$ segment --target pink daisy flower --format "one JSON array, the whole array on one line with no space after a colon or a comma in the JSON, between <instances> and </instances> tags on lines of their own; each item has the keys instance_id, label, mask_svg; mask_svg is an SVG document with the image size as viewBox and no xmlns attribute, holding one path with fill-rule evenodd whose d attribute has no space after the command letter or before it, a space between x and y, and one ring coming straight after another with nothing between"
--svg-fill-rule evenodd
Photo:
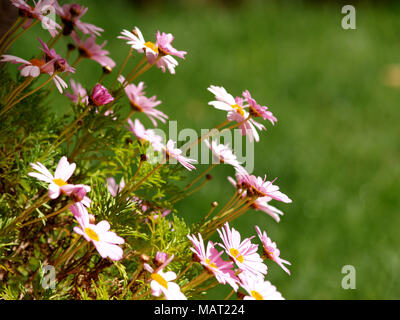
<instances>
[{"instance_id":1,"label":"pink daisy flower","mask_svg":"<svg viewBox=\"0 0 400 320\"><path fill-rule=\"evenodd\" d=\"M81 6L78 4L65 4L61 7L56 0L54 4L56 12L60 17L64 25L63 32L64 35L70 35L75 27L79 30L85 34L95 35L96 36L100 36L103 29L92 24L86 23L81 21L82 16L85 15L89 8Z\"/></svg>"},{"instance_id":2,"label":"pink daisy flower","mask_svg":"<svg viewBox=\"0 0 400 320\"><path fill-rule=\"evenodd\" d=\"M251 115L255 117L261 117L265 120L269 119L273 126L276 121L277 123L277 118L273 115L271 111L268 110L268 107L264 106L260 106L251 96L250 92L246 89L242 94L242 95L246 100L249 105L249 110Z\"/></svg>"},{"instance_id":3,"label":"pink daisy flower","mask_svg":"<svg viewBox=\"0 0 400 320\"><path fill-rule=\"evenodd\" d=\"M176 273L171 271L164 272L163 269L173 260L174 256L173 254L170 258L165 261L155 270L148 264L144 264L144 269L151 273L150 277L151 279L150 285L153 295L157 297L161 296L163 293L166 299L167 300L188 300L181 291L179 285L173 282L177 277Z\"/></svg>"},{"instance_id":4,"label":"pink daisy flower","mask_svg":"<svg viewBox=\"0 0 400 320\"><path fill-rule=\"evenodd\" d=\"M82 204L87 207L90 207L91 201L86 195L87 193L91 191L91 190L90 186L89 186L81 184L76 185L68 184L62 187L62 192L67 195L71 198L76 202L80 202Z\"/></svg>"},{"instance_id":5,"label":"pink daisy flower","mask_svg":"<svg viewBox=\"0 0 400 320\"><path fill-rule=\"evenodd\" d=\"M123 251L118 245L125 243L124 239L116 235L116 233L109 231L110 225L107 221L103 220L96 225L89 222L89 215L85 207L82 205L73 204L70 208L74 215L80 226L73 229L76 233L83 236L88 242L92 242L102 258L106 258L108 257L112 260L117 261L122 259L123 255Z\"/></svg>"},{"instance_id":6,"label":"pink daisy flower","mask_svg":"<svg viewBox=\"0 0 400 320\"><path fill-rule=\"evenodd\" d=\"M189 248L196 256L200 263L210 272L214 275L219 283L224 284L228 283L236 292L238 288L237 283L239 279L236 277L235 273L232 269L234 263L230 261L224 261L221 257L223 251L219 252L215 249L214 244L208 240L207 249L205 249L204 242L202 237L200 233L198 235L198 240L194 235L188 236L194 247Z\"/></svg>"},{"instance_id":7,"label":"pink daisy flower","mask_svg":"<svg viewBox=\"0 0 400 320\"><path fill-rule=\"evenodd\" d=\"M225 245L220 245L233 260L242 271L249 272L255 275L263 275L267 273L267 267L260 256L257 252L259 246L251 243L251 239L255 237L246 238L241 242L241 237L239 232L233 228L230 230L228 222L224 224L225 228L217 229L221 239Z\"/></svg>"},{"instance_id":8,"label":"pink daisy flower","mask_svg":"<svg viewBox=\"0 0 400 320\"><path fill-rule=\"evenodd\" d=\"M157 251L156 255L154 259L154 263L159 266L160 266L167 262L168 258L168 254L164 252Z\"/></svg>"},{"instance_id":9,"label":"pink daisy flower","mask_svg":"<svg viewBox=\"0 0 400 320\"><path fill-rule=\"evenodd\" d=\"M145 53L149 63L152 64L154 63L159 53L157 45L152 42L148 41L146 42L139 28L135 27L133 31L124 30L121 32L121 36L116 37L120 39L126 40L128 45L129 45L139 53Z\"/></svg>"},{"instance_id":10,"label":"pink daisy flower","mask_svg":"<svg viewBox=\"0 0 400 320\"><path fill-rule=\"evenodd\" d=\"M41 181L49 183L48 190L49 188L49 198L53 199L57 198L62 193L66 194L70 187L66 188L68 179L71 177L76 167L75 163L70 164L64 155L60 160L55 171L54 175L42 164L38 162L30 164L33 169L37 171L28 173L28 175L36 178Z\"/></svg>"},{"instance_id":11,"label":"pink daisy flower","mask_svg":"<svg viewBox=\"0 0 400 320\"><path fill-rule=\"evenodd\" d=\"M113 101L114 99L109 92L105 87L98 83L95 86L92 93L89 98L89 103L97 107L105 105Z\"/></svg>"},{"instance_id":12,"label":"pink daisy flower","mask_svg":"<svg viewBox=\"0 0 400 320\"><path fill-rule=\"evenodd\" d=\"M167 55L169 56L164 56L159 59L158 60L156 64L158 68L160 68L164 73L167 69L171 74L175 74L175 68L178 64L177 60L173 58L174 57Z\"/></svg>"},{"instance_id":13,"label":"pink daisy flower","mask_svg":"<svg viewBox=\"0 0 400 320\"><path fill-rule=\"evenodd\" d=\"M172 158L175 159L183 166L188 170L190 171L193 169L197 169L190 163L197 163L197 161L193 159L192 159L182 156L182 150L175 148L175 143L174 141L170 139L164 148L166 159L167 160Z\"/></svg>"},{"instance_id":14,"label":"pink daisy flower","mask_svg":"<svg viewBox=\"0 0 400 320\"><path fill-rule=\"evenodd\" d=\"M11 0L12 5L18 8L20 16L25 17L30 19L23 26L24 29L31 25L34 19L40 20L49 32L52 37L55 37L58 33L57 29L61 29L61 26L47 16L48 10L55 5L55 0L40 0L36 3L34 7L27 4L25 0Z\"/></svg>"},{"instance_id":15,"label":"pink daisy flower","mask_svg":"<svg viewBox=\"0 0 400 320\"><path fill-rule=\"evenodd\" d=\"M138 119L135 119L135 120L134 124L131 119L128 119L129 130L130 130L137 139L143 143L145 142L149 142L153 147L155 151L161 151L163 147L162 142L162 137L158 136L152 129L146 129Z\"/></svg>"},{"instance_id":16,"label":"pink daisy flower","mask_svg":"<svg viewBox=\"0 0 400 320\"><path fill-rule=\"evenodd\" d=\"M55 52L54 49L49 50L46 44L39 38L40 43L42 44L43 48L39 48L46 54L46 60L42 59L37 59L35 58L28 61L24 59L15 56L9 55L1 55L1 62L9 62L15 64L20 64L21 74L24 77L37 77L43 74L47 74L53 77L53 72L75 72L75 69L69 66L65 59L64 59ZM66 83L62 78L57 75L54 75L53 80L58 89L60 93L63 93L63 90L69 86Z\"/></svg>"},{"instance_id":17,"label":"pink daisy flower","mask_svg":"<svg viewBox=\"0 0 400 320\"><path fill-rule=\"evenodd\" d=\"M38 40L42 46L38 48L45 53L47 62L51 62L52 70L49 71L53 72L55 71L59 72L62 72L75 73L75 69L70 66L69 65L67 61L59 55L58 55L54 49L49 49L46 43L39 38L38 39Z\"/></svg>"},{"instance_id":18,"label":"pink daisy flower","mask_svg":"<svg viewBox=\"0 0 400 320\"><path fill-rule=\"evenodd\" d=\"M259 227L255 225L255 228L259 238L261 241L263 245L264 253L266 254L267 258L275 262L286 272L290 275L290 272L287 267L284 266L284 264L290 265L292 264L288 261L280 258L280 251L277 247L276 243L271 240L267 235L266 231L265 230L262 234Z\"/></svg>"},{"instance_id":19,"label":"pink daisy flower","mask_svg":"<svg viewBox=\"0 0 400 320\"><path fill-rule=\"evenodd\" d=\"M283 215L284 213L278 209L268 204L272 199L273 198L267 197L262 197L258 198L253 202L251 206L254 210L258 211L262 211L266 213L272 217L276 222L280 222L280 218L279 215ZM247 198L247 194L246 190L242 189L242 182L238 182L233 179L234 178L228 177L228 181L235 187L238 189L238 193L241 194L242 199L243 198Z\"/></svg>"},{"instance_id":20,"label":"pink daisy flower","mask_svg":"<svg viewBox=\"0 0 400 320\"><path fill-rule=\"evenodd\" d=\"M279 187L273 184L276 179L271 182L266 180L266 174L263 178L248 174L243 167L239 167L241 168L237 168L236 179L238 188L243 188L247 190L247 195L251 196L256 195L260 197L268 197L273 199L279 201L286 203L291 203L292 201L288 196L279 191Z\"/></svg>"},{"instance_id":21,"label":"pink daisy flower","mask_svg":"<svg viewBox=\"0 0 400 320\"><path fill-rule=\"evenodd\" d=\"M244 300L284 300L281 294L277 291L276 287L272 285L269 281L264 281L263 277L258 277L250 274L244 273L239 274L240 284L248 293L250 295L244 297Z\"/></svg>"},{"instance_id":22,"label":"pink daisy flower","mask_svg":"<svg viewBox=\"0 0 400 320\"><path fill-rule=\"evenodd\" d=\"M257 211L262 211L266 213L272 217L276 222L280 222L280 218L279 216L284 214L283 212L273 206L272 206L267 203L273 199L269 197L259 197L251 206L252 208Z\"/></svg>"},{"instance_id":23,"label":"pink daisy flower","mask_svg":"<svg viewBox=\"0 0 400 320\"><path fill-rule=\"evenodd\" d=\"M178 57L184 59L184 56L188 53L185 51L179 51L172 46L171 44L174 39L174 36L170 33L160 33L160 31L159 30L156 34L156 42L158 49L158 50L163 56L167 56L170 55Z\"/></svg>"},{"instance_id":24,"label":"pink daisy flower","mask_svg":"<svg viewBox=\"0 0 400 320\"><path fill-rule=\"evenodd\" d=\"M211 145L208 140L208 139L204 141L207 146L212 152L214 161L212 162L215 163L220 163L232 165L233 167L237 167L241 165L240 164L236 157L231 150L228 145L218 144L214 141L211 142Z\"/></svg>"},{"instance_id":25,"label":"pink daisy flower","mask_svg":"<svg viewBox=\"0 0 400 320\"><path fill-rule=\"evenodd\" d=\"M133 84L127 85L124 89L127 96L129 100L132 110L143 113L150 119L154 126L158 126L157 125L156 119L160 120L164 124L169 117L154 107L158 106L162 101L157 101L155 96L148 98L144 95L146 94L144 90L145 86L143 82L140 82L137 87ZM125 80L123 76L119 76L119 82L123 83Z\"/></svg>"},{"instance_id":26,"label":"pink daisy flower","mask_svg":"<svg viewBox=\"0 0 400 320\"><path fill-rule=\"evenodd\" d=\"M109 51L103 50L103 47L106 45L107 41L104 41L102 45L96 44L96 36L91 36L84 41L79 38L76 32L72 32L71 35L78 47L80 53L82 57L88 58L95 61L101 65L101 66L106 67L114 68L116 64L109 56L108 58Z\"/></svg>"},{"instance_id":27,"label":"pink daisy flower","mask_svg":"<svg viewBox=\"0 0 400 320\"><path fill-rule=\"evenodd\" d=\"M265 127L261 124L250 118L250 114L245 110L246 106L243 105L243 99L239 97L234 98L232 95L227 92L225 88L217 86L212 85L207 89L215 95L216 101L210 101L208 104L213 106L214 108L222 110L227 111L227 119L231 122L235 121L240 124L238 127L241 131L242 135L247 135L250 142L259 141L259 135L257 130L265 130Z\"/></svg>"},{"instance_id":28,"label":"pink daisy flower","mask_svg":"<svg viewBox=\"0 0 400 320\"><path fill-rule=\"evenodd\" d=\"M86 89L79 83L74 81L72 78L70 81L72 92L72 93L67 92L63 93L75 104L82 103L85 105L89 105L89 101Z\"/></svg>"}]
</instances>

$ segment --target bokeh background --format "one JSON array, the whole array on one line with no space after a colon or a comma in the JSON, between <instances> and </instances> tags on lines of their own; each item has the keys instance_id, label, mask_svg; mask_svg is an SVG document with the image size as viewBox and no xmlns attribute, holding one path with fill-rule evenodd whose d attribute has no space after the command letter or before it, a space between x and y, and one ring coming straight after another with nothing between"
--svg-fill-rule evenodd
<instances>
[{"instance_id":1,"label":"bokeh background","mask_svg":"<svg viewBox=\"0 0 400 320\"><path fill-rule=\"evenodd\" d=\"M111 57L120 64L128 52L127 44L116 38L122 29L140 28L146 39L153 39L156 30L174 33L174 47L188 52L186 60L180 62L173 76L155 69L140 78L148 84L147 92L164 101L160 109L169 115L170 120L178 120L178 129L189 128L211 128L224 120L225 113L206 105L213 97L206 89L210 84L223 86L235 96L248 88L257 101L269 107L280 121L274 126L266 124L268 130L261 133L261 141L255 145L255 174L275 178L282 191L294 199L291 205L275 203L285 213L279 224L262 212L251 211L233 224L244 236L255 235L254 224L266 230L271 238L277 242L282 257L292 262L292 275L288 276L274 264L270 263L268 277L287 299L400 299L400 216L399 207L400 142L399 137L400 65L400 4L395 2L355 2L357 30L344 30L341 26L343 3L336 1L227 1L169 1L85 0L80 3L90 8L84 20L103 27ZM214 178L207 187L178 205L179 214L191 223L197 221L208 212L212 200L224 204L234 191L226 178L233 175L232 168L221 166L212 171ZM89 62L80 65L75 78L90 86L96 83L102 72L96 63ZM353 265L356 270L356 290L344 290L340 284L344 275L340 272L345 265ZM27 50L39 46L32 32L20 40L10 53L25 57ZM49 106L55 106L60 114L67 110L66 98L54 94L49 100ZM223 298L231 290L218 287L210 292L208 299ZM66 47L60 43L56 47L62 54ZM49 35L37 29L47 42ZM207 166L199 166L197 171L201 172ZM143 120L148 127L152 124Z\"/></svg>"}]
</instances>

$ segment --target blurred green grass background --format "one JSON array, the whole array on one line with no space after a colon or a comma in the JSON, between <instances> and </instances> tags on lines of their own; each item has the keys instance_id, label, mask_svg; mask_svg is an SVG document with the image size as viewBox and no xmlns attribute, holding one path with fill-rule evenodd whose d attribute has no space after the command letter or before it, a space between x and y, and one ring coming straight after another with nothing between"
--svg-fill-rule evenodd
<instances>
[{"instance_id":1,"label":"blurred green grass background","mask_svg":"<svg viewBox=\"0 0 400 320\"><path fill-rule=\"evenodd\" d=\"M157 30L174 33L174 47L188 52L186 60L180 60L174 76L153 69L141 78L148 85L147 94L156 94L163 102L160 109L178 122L178 130L185 128L211 128L224 120L225 113L206 105L213 97L206 89L210 84L223 86L235 96L248 88L257 101L269 107L279 120L274 127L267 123L267 131L261 132L261 141L255 145L255 175L274 177L282 191L294 199L291 205L273 203L285 213L279 225L264 213L251 211L233 224L244 236L255 235L254 225L260 225L278 245L282 257L292 262L292 275L288 276L275 265L270 262L268 278L287 299L400 299L399 175L400 171L399 112L400 90L385 85L386 66L400 62L399 5L374 6L363 3L356 4L357 30L344 30L341 26L341 4L294 1L244 1L241 6L225 7L212 2L178 1L159 2L139 8L124 0L106 1L88 0L81 3L90 8L84 20L103 27L111 56L120 66L128 51L127 45L116 37L122 29L140 28L146 39L152 39ZM211 202L215 200L222 204L230 198L233 189L225 177L234 175L232 169L223 166L213 170L214 180L204 189L178 204L179 214L192 223L207 213ZM96 83L102 72L96 63L88 62L79 66L75 78L90 86ZM341 286L344 265L353 265L356 269L356 290L344 290ZM29 48L38 46L35 36L30 32L10 52L24 57ZM56 105L59 113L68 110L66 98L55 95L49 101L50 106ZM211 291L208 298L221 299L231 290L220 287ZM55 47L63 54L64 47L60 43ZM49 35L39 31L47 41ZM199 173L207 166L198 166ZM145 125L152 126L149 121L144 120Z\"/></svg>"}]
</instances>

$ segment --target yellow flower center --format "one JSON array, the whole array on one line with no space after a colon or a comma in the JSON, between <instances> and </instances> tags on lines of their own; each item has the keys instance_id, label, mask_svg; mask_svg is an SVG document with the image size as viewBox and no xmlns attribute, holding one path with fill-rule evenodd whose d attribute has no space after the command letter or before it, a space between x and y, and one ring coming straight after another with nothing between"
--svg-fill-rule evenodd
<instances>
[{"instance_id":1,"label":"yellow flower center","mask_svg":"<svg viewBox=\"0 0 400 320\"><path fill-rule=\"evenodd\" d=\"M158 47L152 42L149 41L144 44L147 48L148 48L152 50L157 53L158 53Z\"/></svg>"},{"instance_id":2,"label":"yellow flower center","mask_svg":"<svg viewBox=\"0 0 400 320\"><path fill-rule=\"evenodd\" d=\"M53 182L60 187L67 185L68 183L61 179L53 179Z\"/></svg>"},{"instance_id":3,"label":"yellow flower center","mask_svg":"<svg viewBox=\"0 0 400 320\"><path fill-rule=\"evenodd\" d=\"M155 281L165 288L166 289L168 289L168 282L160 275L156 273L152 273L151 275L151 279Z\"/></svg>"},{"instance_id":4,"label":"yellow flower center","mask_svg":"<svg viewBox=\"0 0 400 320\"><path fill-rule=\"evenodd\" d=\"M239 251L237 249L233 248L232 248L229 250L231 255L237 259L240 263L243 263L244 259L242 255L240 255Z\"/></svg>"},{"instance_id":5,"label":"yellow flower center","mask_svg":"<svg viewBox=\"0 0 400 320\"><path fill-rule=\"evenodd\" d=\"M85 228L85 232L89 237L91 239L95 241L99 241L99 237L97 233L93 230L90 228Z\"/></svg>"},{"instance_id":6,"label":"yellow flower center","mask_svg":"<svg viewBox=\"0 0 400 320\"><path fill-rule=\"evenodd\" d=\"M205 260L208 265L213 268L217 268L217 267L214 263L209 260L211 259L206 258Z\"/></svg>"},{"instance_id":7,"label":"yellow flower center","mask_svg":"<svg viewBox=\"0 0 400 320\"><path fill-rule=\"evenodd\" d=\"M272 260L274 259L274 255L273 252L269 251L264 245L264 252L266 255L268 259Z\"/></svg>"},{"instance_id":8,"label":"yellow flower center","mask_svg":"<svg viewBox=\"0 0 400 320\"><path fill-rule=\"evenodd\" d=\"M237 104L233 105L230 106L240 114L243 116L244 116L244 111L242 107Z\"/></svg>"},{"instance_id":9,"label":"yellow flower center","mask_svg":"<svg viewBox=\"0 0 400 320\"><path fill-rule=\"evenodd\" d=\"M251 292L251 296L257 300L264 300L264 299L262 295L256 291L252 290Z\"/></svg>"},{"instance_id":10,"label":"yellow flower center","mask_svg":"<svg viewBox=\"0 0 400 320\"><path fill-rule=\"evenodd\" d=\"M130 101L130 103L132 110L140 112L143 112L143 110L140 106L136 104L132 101Z\"/></svg>"}]
</instances>

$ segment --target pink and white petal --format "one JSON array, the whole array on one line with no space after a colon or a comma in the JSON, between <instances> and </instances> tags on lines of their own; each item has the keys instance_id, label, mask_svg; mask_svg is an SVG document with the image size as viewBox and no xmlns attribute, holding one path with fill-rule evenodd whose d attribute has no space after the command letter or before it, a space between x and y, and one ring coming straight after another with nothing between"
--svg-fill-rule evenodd
<instances>
[{"instance_id":1,"label":"pink and white petal","mask_svg":"<svg viewBox=\"0 0 400 320\"><path fill-rule=\"evenodd\" d=\"M112 260L117 261L122 259L123 255L123 249L116 245L103 242L101 242L93 241L94 244L96 248L100 255L104 258L108 257Z\"/></svg>"},{"instance_id":2,"label":"pink and white petal","mask_svg":"<svg viewBox=\"0 0 400 320\"><path fill-rule=\"evenodd\" d=\"M55 199L59 197L61 190L59 186L53 183L51 183L50 185L49 183L48 195L51 199Z\"/></svg>"},{"instance_id":3,"label":"pink and white petal","mask_svg":"<svg viewBox=\"0 0 400 320\"><path fill-rule=\"evenodd\" d=\"M100 233L105 233L110 229L110 225L106 220L102 220L104 221L100 221L94 228L94 231L99 234Z\"/></svg>"},{"instance_id":4,"label":"pink and white petal","mask_svg":"<svg viewBox=\"0 0 400 320\"><path fill-rule=\"evenodd\" d=\"M163 290L162 292L161 287L154 279L153 281L151 281L150 285L152 292L153 295L157 297L158 297L162 294Z\"/></svg>"},{"instance_id":5,"label":"pink and white petal","mask_svg":"<svg viewBox=\"0 0 400 320\"><path fill-rule=\"evenodd\" d=\"M171 281L176 279L177 277L178 276L174 273L176 272L168 271L164 273L163 274L163 278L167 281Z\"/></svg>"},{"instance_id":6,"label":"pink and white petal","mask_svg":"<svg viewBox=\"0 0 400 320\"><path fill-rule=\"evenodd\" d=\"M116 233L112 232L107 232L99 235L101 240L102 241L115 244L121 244L125 243L125 240L121 237L119 237Z\"/></svg>"},{"instance_id":7,"label":"pink and white petal","mask_svg":"<svg viewBox=\"0 0 400 320\"><path fill-rule=\"evenodd\" d=\"M53 181L53 180L46 176L40 173L35 172L31 172L27 174L30 175L28 176L34 177L41 181L47 182L48 183L52 183Z\"/></svg>"}]
</instances>

